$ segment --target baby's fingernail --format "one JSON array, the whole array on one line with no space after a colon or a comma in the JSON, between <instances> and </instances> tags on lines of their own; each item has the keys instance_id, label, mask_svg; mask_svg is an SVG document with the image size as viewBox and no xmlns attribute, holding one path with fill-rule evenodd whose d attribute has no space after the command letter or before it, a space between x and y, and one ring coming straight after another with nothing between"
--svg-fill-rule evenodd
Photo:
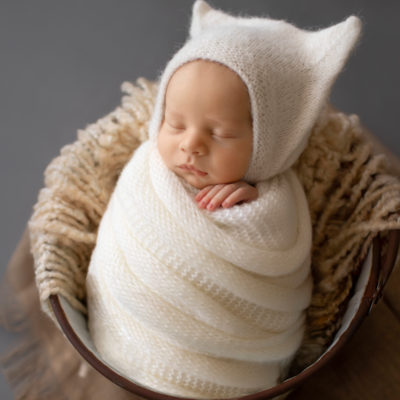
<instances>
[{"instance_id":1,"label":"baby's fingernail","mask_svg":"<svg viewBox=\"0 0 400 400\"><path fill-rule=\"evenodd\" d=\"M223 208L224 207L225 208L229 206L229 203L225 201L222 203Z\"/></svg>"},{"instance_id":2,"label":"baby's fingernail","mask_svg":"<svg viewBox=\"0 0 400 400\"><path fill-rule=\"evenodd\" d=\"M203 209L206 208L207 203L204 201L200 201L198 204L199 208Z\"/></svg>"},{"instance_id":3,"label":"baby's fingernail","mask_svg":"<svg viewBox=\"0 0 400 400\"><path fill-rule=\"evenodd\" d=\"M210 203L209 205L208 203L207 209L209 210L213 210L214 208L214 204Z\"/></svg>"}]
</instances>

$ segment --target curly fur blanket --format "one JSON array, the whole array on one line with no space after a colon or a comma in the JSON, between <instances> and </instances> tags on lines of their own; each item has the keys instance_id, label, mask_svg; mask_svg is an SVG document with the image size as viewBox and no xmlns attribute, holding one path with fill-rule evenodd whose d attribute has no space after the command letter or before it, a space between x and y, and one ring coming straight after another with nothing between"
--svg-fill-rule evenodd
<instances>
[{"instance_id":1,"label":"curly fur blanket","mask_svg":"<svg viewBox=\"0 0 400 400\"><path fill-rule=\"evenodd\" d=\"M365 138L364 129L356 115L347 115L328 107L322 113L312 132L307 147L294 167L305 190L310 209L313 239L311 268L314 282L311 304L307 311L307 327L304 340L296 359L296 369L304 368L319 356L330 342L341 323L341 317L355 280L360 263L372 241L373 237L386 230L400 228L398 213L400 209L400 180L390 172L391 167L384 155L373 153L370 142ZM158 85L140 78L137 86L127 82L121 86L126 95L122 100L122 105L109 114L78 132L78 141L61 149L61 154L50 163L45 172L45 186L41 191L29 224L37 284L43 310L54 319L48 300L51 294L61 294L77 309L87 314L85 282L90 257L96 241L98 227L120 172L132 155L133 151L147 138L148 124L153 108Z\"/></svg>"}]
</instances>

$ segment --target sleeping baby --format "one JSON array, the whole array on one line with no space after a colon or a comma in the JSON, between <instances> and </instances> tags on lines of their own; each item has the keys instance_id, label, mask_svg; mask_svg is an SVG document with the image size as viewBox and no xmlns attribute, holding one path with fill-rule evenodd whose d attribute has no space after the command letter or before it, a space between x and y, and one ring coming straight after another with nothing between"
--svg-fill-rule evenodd
<instances>
[{"instance_id":1,"label":"sleeping baby","mask_svg":"<svg viewBox=\"0 0 400 400\"><path fill-rule=\"evenodd\" d=\"M359 36L361 22L354 16L332 27L314 32L302 30L286 22L262 18L235 17L213 9L203 1L195 1L189 39L168 63L161 77L155 106L149 129L149 139L137 149L122 171L99 227L97 241L90 263L86 282L89 331L98 352L105 361L133 381L152 390L172 395L196 398L224 398L241 396L272 387L287 377L288 368L301 344L305 327L305 311L311 301L312 283L310 270L312 237L311 219L305 193L292 166L306 146L312 127L327 100L331 87Z\"/></svg>"}]
</instances>

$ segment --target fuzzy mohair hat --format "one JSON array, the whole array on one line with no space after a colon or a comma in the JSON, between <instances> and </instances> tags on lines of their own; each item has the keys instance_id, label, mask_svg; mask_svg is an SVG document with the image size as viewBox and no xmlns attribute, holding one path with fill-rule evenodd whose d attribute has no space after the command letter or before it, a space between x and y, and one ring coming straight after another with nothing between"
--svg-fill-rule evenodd
<instances>
[{"instance_id":1,"label":"fuzzy mohair hat","mask_svg":"<svg viewBox=\"0 0 400 400\"><path fill-rule=\"evenodd\" d=\"M203 0L198 0L194 3L190 31L190 36L184 45L168 63L160 79L159 90L149 130L149 138L156 138L163 119L165 94L168 83L174 72L185 63L199 59L203 59L220 63L237 73L246 85L249 93L253 123L253 150L250 164L244 179L252 183L268 179L290 168L304 150L312 127L329 95L332 86L360 35L362 22L356 16L350 16L344 21L328 28L317 31L309 31L300 29L285 21L254 17L236 17L212 8Z\"/></svg>"}]
</instances>

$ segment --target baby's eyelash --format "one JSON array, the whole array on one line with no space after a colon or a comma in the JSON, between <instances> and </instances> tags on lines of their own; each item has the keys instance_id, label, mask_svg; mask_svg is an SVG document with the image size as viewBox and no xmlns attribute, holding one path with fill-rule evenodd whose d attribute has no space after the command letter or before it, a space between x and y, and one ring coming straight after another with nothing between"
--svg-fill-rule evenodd
<instances>
[{"instance_id":1,"label":"baby's eyelash","mask_svg":"<svg viewBox=\"0 0 400 400\"><path fill-rule=\"evenodd\" d=\"M171 128L177 130L182 130L186 127L183 126L175 125L167 122L167 125Z\"/></svg>"},{"instance_id":2,"label":"baby's eyelash","mask_svg":"<svg viewBox=\"0 0 400 400\"><path fill-rule=\"evenodd\" d=\"M227 134L224 134L212 133L212 136L217 138L224 139L230 139L235 137L235 136Z\"/></svg>"}]
</instances>

